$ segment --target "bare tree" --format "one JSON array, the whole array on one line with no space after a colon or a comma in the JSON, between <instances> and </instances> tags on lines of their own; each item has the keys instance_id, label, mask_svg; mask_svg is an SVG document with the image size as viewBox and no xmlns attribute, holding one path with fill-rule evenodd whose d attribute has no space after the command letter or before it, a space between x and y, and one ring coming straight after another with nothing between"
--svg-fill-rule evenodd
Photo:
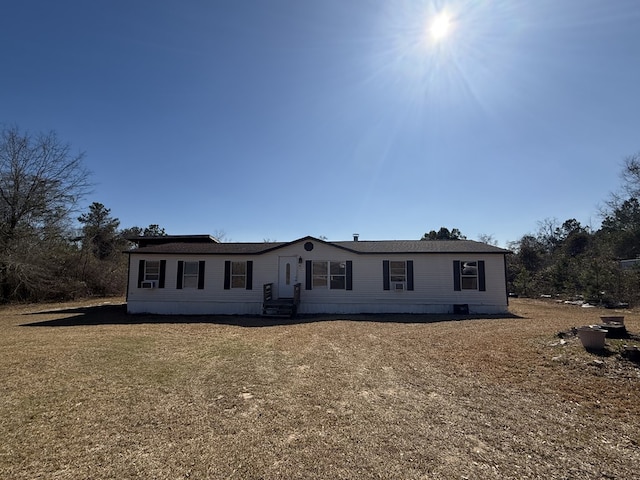
<instances>
[{"instance_id":1,"label":"bare tree","mask_svg":"<svg viewBox=\"0 0 640 480\"><path fill-rule=\"evenodd\" d=\"M640 152L628 156L623 160L622 169L619 175L622 181L622 185L619 191L610 193L609 198L604 201L604 205L599 207L600 216L604 218L612 212L622 207L627 200L635 198L636 199L640 198Z\"/></svg>"},{"instance_id":2,"label":"bare tree","mask_svg":"<svg viewBox=\"0 0 640 480\"><path fill-rule=\"evenodd\" d=\"M15 288L10 277L12 272L29 270L29 259L36 256L35 248L46 248L46 242L54 237L58 238L68 223L71 213L79 201L90 190L89 173L83 165L83 153L73 154L69 145L59 141L55 133L33 135L20 132L16 126L4 128L0 131L0 300L7 300ZM15 277L15 281L19 283L23 277Z\"/></svg>"},{"instance_id":3,"label":"bare tree","mask_svg":"<svg viewBox=\"0 0 640 480\"><path fill-rule=\"evenodd\" d=\"M14 231L21 226L36 227L53 224L66 219L81 197L88 193L90 186L89 173L83 166L84 153L72 154L70 146L59 141L55 133L31 135L27 133L22 134L16 127L2 129L0 136L0 214L2 218L2 236L11 236Z\"/></svg>"},{"instance_id":4,"label":"bare tree","mask_svg":"<svg viewBox=\"0 0 640 480\"><path fill-rule=\"evenodd\" d=\"M537 222L538 228L536 236L540 244L544 246L545 250L550 253L558 246L558 240L557 233L559 230L561 225L558 219L554 217L555 218L546 218L543 220Z\"/></svg>"},{"instance_id":5,"label":"bare tree","mask_svg":"<svg viewBox=\"0 0 640 480\"><path fill-rule=\"evenodd\" d=\"M626 157L623 163L623 170L621 174L621 177L623 181L623 189L629 198L640 198L640 152Z\"/></svg>"},{"instance_id":6,"label":"bare tree","mask_svg":"<svg viewBox=\"0 0 640 480\"><path fill-rule=\"evenodd\" d=\"M227 235L225 231L220 229L218 229L214 231L212 235L214 239L221 243L228 242L231 240L227 238Z\"/></svg>"},{"instance_id":7,"label":"bare tree","mask_svg":"<svg viewBox=\"0 0 640 480\"><path fill-rule=\"evenodd\" d=\"M478 234L478 241L489 245L497 246L498 242L492 234L486 234L480 233L482 234Z\"/></svg>"}]
</instances>

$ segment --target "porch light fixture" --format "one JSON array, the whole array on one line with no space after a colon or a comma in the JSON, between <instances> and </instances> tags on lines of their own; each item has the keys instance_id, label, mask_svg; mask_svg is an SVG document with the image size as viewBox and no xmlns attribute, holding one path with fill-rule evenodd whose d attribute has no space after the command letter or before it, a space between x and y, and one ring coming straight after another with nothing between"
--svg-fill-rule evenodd
<instances>
[{"instance_id":1,"label":"porch light fixture","mask_svg":"<svg viewBox=\"0 0 640 480\"><path fill-rule=\"evenodd\" d=\"M298 260L298 264L300 264L300 266L303 262L303 260L301 256L299 256Z\"/></svg>"}]
</instances>

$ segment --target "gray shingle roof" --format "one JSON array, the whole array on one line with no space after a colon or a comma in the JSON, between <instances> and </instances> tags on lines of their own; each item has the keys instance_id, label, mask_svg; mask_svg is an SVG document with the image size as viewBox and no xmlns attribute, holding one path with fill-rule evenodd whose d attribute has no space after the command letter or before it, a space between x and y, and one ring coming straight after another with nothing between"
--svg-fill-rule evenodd
<instances>
[{"instance_id":1,"label":"gray shingle roof","mask_svg":"<svg viewBox=\"0 0 640 480\"><path fill-rule=\"evenodd\" d=\"M175 242L156 245L151 245L135 249L130 251L132 253L151 253L155 254L159 253L172 254L219 254L223 255L242 254L261 254L274 248L284 245L283 243L185 243Z\"/></svg>"},{"instance_id":2,"label":"gray shingle roof","mask_svg":"<svg viewBox=\"0 0 640 480\"><path fill-rule=\"evenodd\" d=\"M503 254L509 252L501 248L474 241L466 240L385 240L383 241L360 241L330 242L337 246L353 250L359 253L500 253Z\"/></svg>"},{"instance_id":3,"label":"gray shingle roof","mask_svg":"<svg viewBox=\"0 0 640 480\"><path fill-rule=\"evenodd\" d=\"M178 235L146 236L137 236L126 238L140 247L146 247L152 245L157 245L171 243L218 243L218 240L214 237L205 233L204 235Z\"/></svg>"},{"instance_id":4,"label":"gray shingle roof","mask_svg":"<svg viewBox=\"0 0 640 480\"><path fill-rule=\"evenodd\" d=\"M291 242L257 243L217 243L205 242L201 243L176 241L167 243L145 246L129 251L129 253L166 254L182 254L245 255L260 255L286 246L309 241L326 244L332 246L359 254L407 254L426 253L439 254L450 253L505 254L511 252L501 248L470 240L441 240L435 241L413 240L352 241L330 242L311 237L305 237Z\"/></svg>"}]
</instances>

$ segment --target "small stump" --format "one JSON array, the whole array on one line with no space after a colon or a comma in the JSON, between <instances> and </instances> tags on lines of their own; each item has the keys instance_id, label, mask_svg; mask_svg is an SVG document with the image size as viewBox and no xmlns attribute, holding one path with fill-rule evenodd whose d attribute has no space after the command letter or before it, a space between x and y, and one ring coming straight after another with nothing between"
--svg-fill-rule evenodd
<instances>
[{"instance_id":1,"label":"small stump","mask_svg":"<svg viewBox=\"0 0 640 480\"><path fill-rule=\"evenodd\" d=\"M608 331L596 325L590 325L586 326L577 327L577 333L584 347L589 350L600 350L604 349L605 343L605 338Z\"/></svg>"},{"instance_id":2,"label":"small stump","mask_svg":"<svg viewBox=\"0 0 640 480\"><path fill-rule=\"evenodd\" d=\"M639 360L640 362L640 349L638 346L632 345L625 345L623 354L626 357L630 360L638 362Z\"/></svg>"},{"instance_id":3,"label":"small stump","mask_svg":"<svg viewBox=\"0 0 640 480\"><path fill-rule=\"evenodd\" d=\"M608 330L607 338L625 338L627 335L627 331L625 325L616 323L609 324L604 324L599 327Z\"/></svg>"}]
</instances>

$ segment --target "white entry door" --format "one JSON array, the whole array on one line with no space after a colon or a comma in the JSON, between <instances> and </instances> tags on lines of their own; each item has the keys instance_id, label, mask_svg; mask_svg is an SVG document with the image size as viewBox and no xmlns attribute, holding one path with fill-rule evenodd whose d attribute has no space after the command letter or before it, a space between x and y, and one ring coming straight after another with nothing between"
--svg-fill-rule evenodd
<instances>
[{"instance_id":1,"label":"white entry door","mask_svg":"<svg viewBox=\"0 0 640 480\"><path fill-rule=\"evenodd\" d=\"M279 298L293 298L294 294L294 286L297 282L297 272L298 258L293 256L291 257L279 257Z\"/></svg>"}]
</instances>

